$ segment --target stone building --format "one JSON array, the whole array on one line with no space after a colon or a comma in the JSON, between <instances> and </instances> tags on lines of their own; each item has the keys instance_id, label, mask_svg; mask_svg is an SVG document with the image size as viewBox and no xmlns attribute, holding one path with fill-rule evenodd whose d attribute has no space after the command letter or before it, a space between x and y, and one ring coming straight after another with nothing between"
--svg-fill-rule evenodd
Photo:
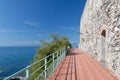
<instances>
[{"instance_id":1,"label":"stone building","mask_svg":"<svg viewBox=\"0 0 120 80\"><path fill-rule=\"evenodd\" d=\"M81 16L80 33L80 49L84 51L89 54L96 59L103 65L108 68L112 71L118 76L120 76L120 0L87 0L86 3L83 13L82 18Z\"/></svg>"}]
</instances>

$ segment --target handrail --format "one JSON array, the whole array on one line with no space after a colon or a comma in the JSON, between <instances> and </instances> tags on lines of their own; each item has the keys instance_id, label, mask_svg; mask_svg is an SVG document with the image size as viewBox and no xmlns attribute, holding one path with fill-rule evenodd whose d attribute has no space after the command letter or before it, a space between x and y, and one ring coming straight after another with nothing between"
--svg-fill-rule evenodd
<instances>
[{"instance_id":1,"label":"handrail","mask_svg":"<svg viewBox=\"0 0 120 80\"><path fill-rule=\"evenodd\" d=\"M21 80L30 80L32 75L34 75L34 74L39 72L39 74L32 80L46 80L47 78L48 77L53 73L56 67L60 64L62 60L65 56L67 52L70 48L68 45L67 47L65 47L61 49L60 49L57 51L39 60L38 60L35 62L31 64L19 71L5 78L4 80L9 80L15 78L13 79L19 78ZM45 64L38 66L38 68L31 72L32 67L35 65L39 64L39 63L43 61L44 63ZM50 57L52 58L48 60L49 57ZM40 72L41 71L43 72Z\"/></svg>"}]
</instances>

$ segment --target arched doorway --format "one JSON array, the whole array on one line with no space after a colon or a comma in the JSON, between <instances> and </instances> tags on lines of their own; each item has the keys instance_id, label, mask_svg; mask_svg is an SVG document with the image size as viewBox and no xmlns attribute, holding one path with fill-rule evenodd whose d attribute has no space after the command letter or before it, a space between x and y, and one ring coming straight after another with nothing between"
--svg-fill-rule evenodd
<instances>
[{"instance_id":1,"label":"arched doorway","mask_svg":"<svg viewBox=\"0 0 120 80\"><path fill-rule=\"evenodd\" d=\"M101 62L105 67L106 59L106 30L102 30L101 35Z\"/></svg>"}]
</instances>

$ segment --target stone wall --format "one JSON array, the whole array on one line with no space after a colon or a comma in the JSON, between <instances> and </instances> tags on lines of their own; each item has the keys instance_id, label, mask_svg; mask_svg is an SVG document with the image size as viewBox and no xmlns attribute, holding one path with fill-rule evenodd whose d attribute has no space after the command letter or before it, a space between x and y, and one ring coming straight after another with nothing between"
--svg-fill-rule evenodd
<instances>
[{"instance_id":1,"label":"stone wall","mask_svg":"<svg viewBox=\"0 0 120 80\"><path fill-rule=\"evenodd\" d=\"M80 33L80 49L81 49L87 53L88 53L98 60L102 64L107 67L114 72L115 72L116 75L120 76L120 0L87 0L83 13L82 17L81 18ZM102 32L105 31L105 36L102 35Z\"/></svg>"}]
</instances>

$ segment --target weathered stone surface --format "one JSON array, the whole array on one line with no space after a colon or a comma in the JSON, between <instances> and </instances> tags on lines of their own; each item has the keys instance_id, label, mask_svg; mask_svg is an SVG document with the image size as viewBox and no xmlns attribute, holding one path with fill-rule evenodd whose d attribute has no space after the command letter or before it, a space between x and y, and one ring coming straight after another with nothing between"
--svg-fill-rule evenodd
<instances>
[{"instance_id":1,"label":"weathered stone surface","mask_svg":"<svg viewBox=\"0 0 120 80\"><path fill-rule=\"evenodd\" d=\"M85 51L91 55L99 61L101 62L110 69L114 72L115 72L116 75L120 76L120 0L87 0L83 13L82 17L81 17L80 36L80 48ZM104 29L105 31L105 37L102 33Z\"/></svg>"}]
</instances>

